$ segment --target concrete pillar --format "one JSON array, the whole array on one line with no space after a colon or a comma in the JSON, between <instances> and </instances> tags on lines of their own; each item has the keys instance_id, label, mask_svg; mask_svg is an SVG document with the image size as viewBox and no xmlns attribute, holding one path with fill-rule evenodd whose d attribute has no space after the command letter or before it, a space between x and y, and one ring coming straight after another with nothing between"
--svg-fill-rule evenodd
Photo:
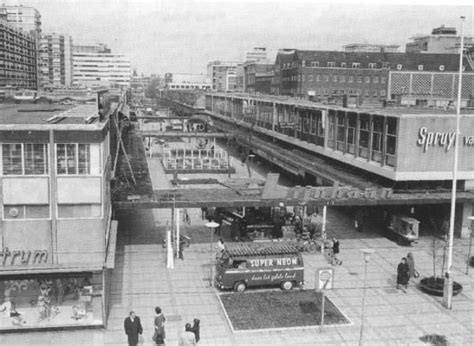
<instances>
[{"instance_id":1,"label":"concrete pillar","mask_svg":"<svg viewBox=\"0 0 474 346\"><path fill-rule=\"evenodd\" d=\"M461 238L468 238L470 235L470 230L472 222L472 221L468 219L469 216L473 216L473 203L468 203L468 202L460 205L458 206L462 206L459 218L460 218L459 227L461 228L456 231L457 235Z\"/></svg>"}]
</instances>

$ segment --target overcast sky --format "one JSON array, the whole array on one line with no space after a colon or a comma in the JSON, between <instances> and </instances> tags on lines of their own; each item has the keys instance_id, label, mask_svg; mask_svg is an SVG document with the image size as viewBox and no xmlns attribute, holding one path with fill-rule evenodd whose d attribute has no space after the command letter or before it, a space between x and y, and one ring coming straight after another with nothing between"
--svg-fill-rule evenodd
<instances>
[{"instance_id":1,"label":"overcast sky","mask_svg":"<svg viewBox=\"0 0 474 346\"><path fill-rule=\"evenodd\" d=\"M207 62L213 60L243 60L246 51L254 47L267 47L271 52L272 60L278 48L291 48L323 50L340 50L343 44L362 43L399 44L402 51L409 38L418 33L430 33L433 28L442 25L460 27L460 16L466 16L464 35L473 36L473 5L468 1L444 1L452 6L442 6L440 1L431 1L429 6L426 1L397 1L398 5L379 5L375 2L366 2L362 5L350 0L324 5L315 0L260 1L240 0L188 1L130 0L5 0L1 2L11 5L23 4L36 7L42 15L42 29L44 33L52 32L70 34L75 44L104 43L111 47L113 52L127 54L130 58L133 66L140 73L206 73Z\"/></svg>"}]
</instances>

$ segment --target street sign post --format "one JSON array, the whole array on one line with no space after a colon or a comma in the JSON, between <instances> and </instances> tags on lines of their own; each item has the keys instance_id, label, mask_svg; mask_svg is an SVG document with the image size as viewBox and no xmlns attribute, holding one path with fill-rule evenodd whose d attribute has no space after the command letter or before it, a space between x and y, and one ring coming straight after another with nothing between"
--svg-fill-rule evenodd
<instances>
[{"instance_id":1,"label":"street sign post","mask_svg":"<svg viewBox=\"0 0 474 346\"><path fill-rule=\"evenodd\" d=\"M316 281L315 288L321 292L322 301L321 306L321 321L320 332L322 332L324 324L325 300L325 295L323 291L328 290L333 288L334 269L329 267L323 268L318 268L316 274Z\"/></svg>"}]
</instances>

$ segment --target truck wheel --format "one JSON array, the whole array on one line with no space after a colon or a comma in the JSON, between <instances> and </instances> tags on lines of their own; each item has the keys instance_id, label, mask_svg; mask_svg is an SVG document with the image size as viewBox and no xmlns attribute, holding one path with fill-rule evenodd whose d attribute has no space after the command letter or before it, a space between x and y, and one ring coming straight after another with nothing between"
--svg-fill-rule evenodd
<instances>
[{"instance_id":1,"label":"truck wheel","mask_svg":"<svg viewBox=\"0 0 474 346\"><path fill-rule=\"evenodd\" d=\"M285 281L281 283L281 289L284 290L291 290L293 287L293 283L290 281Z\"/></svg>"},{"instance_id":2,"label":"truck wheel","mask_svg":"<svg viewBox=\"0 0 474 346\"><path fill-rule=\"evenodd\" d=\"M246 284L242 281L240 281L235 283L233 289L234 287L234 291L239 292L244 292L246 289Z\"/></svg>"}]
</instances>

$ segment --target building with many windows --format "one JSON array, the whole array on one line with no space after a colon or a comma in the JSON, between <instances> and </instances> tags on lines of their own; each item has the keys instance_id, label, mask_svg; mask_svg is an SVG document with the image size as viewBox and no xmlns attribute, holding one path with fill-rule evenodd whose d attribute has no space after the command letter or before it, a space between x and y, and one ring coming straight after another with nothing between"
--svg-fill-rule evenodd
<instances>
[{"instance_id":1,"label":"building with many windows","mask_svg":"<svg viewBox=\"0 0 474 346\"><path fill-rule=\"evenodd\" d=\"M100 115L97 104L93 105L67 106L55 105L35 105L1 106L0 131L0 147L2 157L0 161L1 198L0 245L0 304L4 311L20 311L20 315L2 315L0 319L0 330L90 326L105 325L108 277L109 273L107 267L113 266L115 246L115 222L111 221L110 183L111 173L111 153L115 144L112 140L117 109L110 108Z\"/></svg>"},{"instance_id":2,"label":"building with many windows","mask_svg":"<svg viewBox=\"0 0 474 346\"><path fill-rule=\"evenodd\" d=\"M273 73L274 65L269 63L253 61L248 61L243 64L244 74L244 92L253 93L257 92L264 93L271 93L271 80ZM266 83L268 78L270 83Z\"/></svg>"},{"instance_id":3,"label":"building with many windows","mask_svg":"<svg viewBox=\"0 0 474 346\"><path fill-rule=\"evenodd\" d=\"M369 44L365 43L363 44L354 43L352 44L344 45L343 47L345 52L380 52L378 53L385 52L397 52L400 46L398 45L391 45L373 44Z\"/></svg>"},{"instance_id":4,"label":"building with many windows","mask_svg":"<svg viewBox=\"0 0 474 346\"><path fill-rule=\"evenodd\" d=\"M242 76L242 84L243 82L243 69L242 74L238 73L238 67L243 65L239 62L232 62L214 61L208 63L207 68L208 73L208 77L211 82L212 86L212 90L217 91L234 91L239 90L238 75Z\"/></svg>"},{"instance_id":5,"label":"building with many windows","mask_svg":"<svg viewBox=\"0 0 474 346\"><path fill-rule=\"evenodd\" d=\"M27 6L19 5L14 6L2 4L0 7L0 17L4 17L7 22L12 25L16 28L37 37L41 36L41 16L39 12L36 8Z\"/></svg>"},{"instance_id":6,"label":"building with many windows","mask_svg":"<svg viewBox=\"0 0 474 346\"><path fill-rule=\"evenodd\" d=\"M95 52L93 46L78 46L74 48L73 57L73 83L75 86L90 87L129 87L131 82L132 70L130 60L127 56L120 54L113 54L103 45L98 45Z\"/></svg>"},{"instance_id":7,"label":"building with many windows","mask_svg":"<svg viewBox=\"0 0 474 346\"><path fill-rule=\"evenodd\" d=\"M5 21L0 19L0 97L11 96L12 90L19 89L28 89L37 90L36 43L34 37L29 34L14 27Z\"/></svg>"},{"instance_id":8,"label":"building with many windows","mask_svg":"<svg viewBox=\"0 0 474 346\"><path fill-rule=\"evenodd\" d=\"M354 95L359 99L359 103L375 103L379 104L387 100L408 98L413 102L451 102L455 97L457 83L452 83L459 68L459 56L455 54L382 53L325 51L308 51L292 49L279 50L275 65L275 77L279 94L299 97L317 101L342 102L343 95ZM463 63L466 77L463 81L465 101L473 94L472 77L474 66L470 57L466 56Z\"/></svg>"},{"instance_id":9,"label":"building with many windows","mask_svg":"<svg viewBox=\"0 0 474 346\"><path fill-rule=\"evenodd\" d=\"M252 61L255 62L267 62L267 51L265 47L254 47L252 50L247 52L245 61L248 62Z\"/></svg>"},{"instance_id":10,"label":"building with many windows","mask_svg":"<svg viewBox=\"0 0 474 346\"><path fill-rule=\"evenodd\" d=\"M40 40L39 48L40 74L40 88L47 88L70 87L72 83L72 71L73 67L72 54L72 36L54 33L53 34L43 35Z\"/></svg>"}]
</instances>

